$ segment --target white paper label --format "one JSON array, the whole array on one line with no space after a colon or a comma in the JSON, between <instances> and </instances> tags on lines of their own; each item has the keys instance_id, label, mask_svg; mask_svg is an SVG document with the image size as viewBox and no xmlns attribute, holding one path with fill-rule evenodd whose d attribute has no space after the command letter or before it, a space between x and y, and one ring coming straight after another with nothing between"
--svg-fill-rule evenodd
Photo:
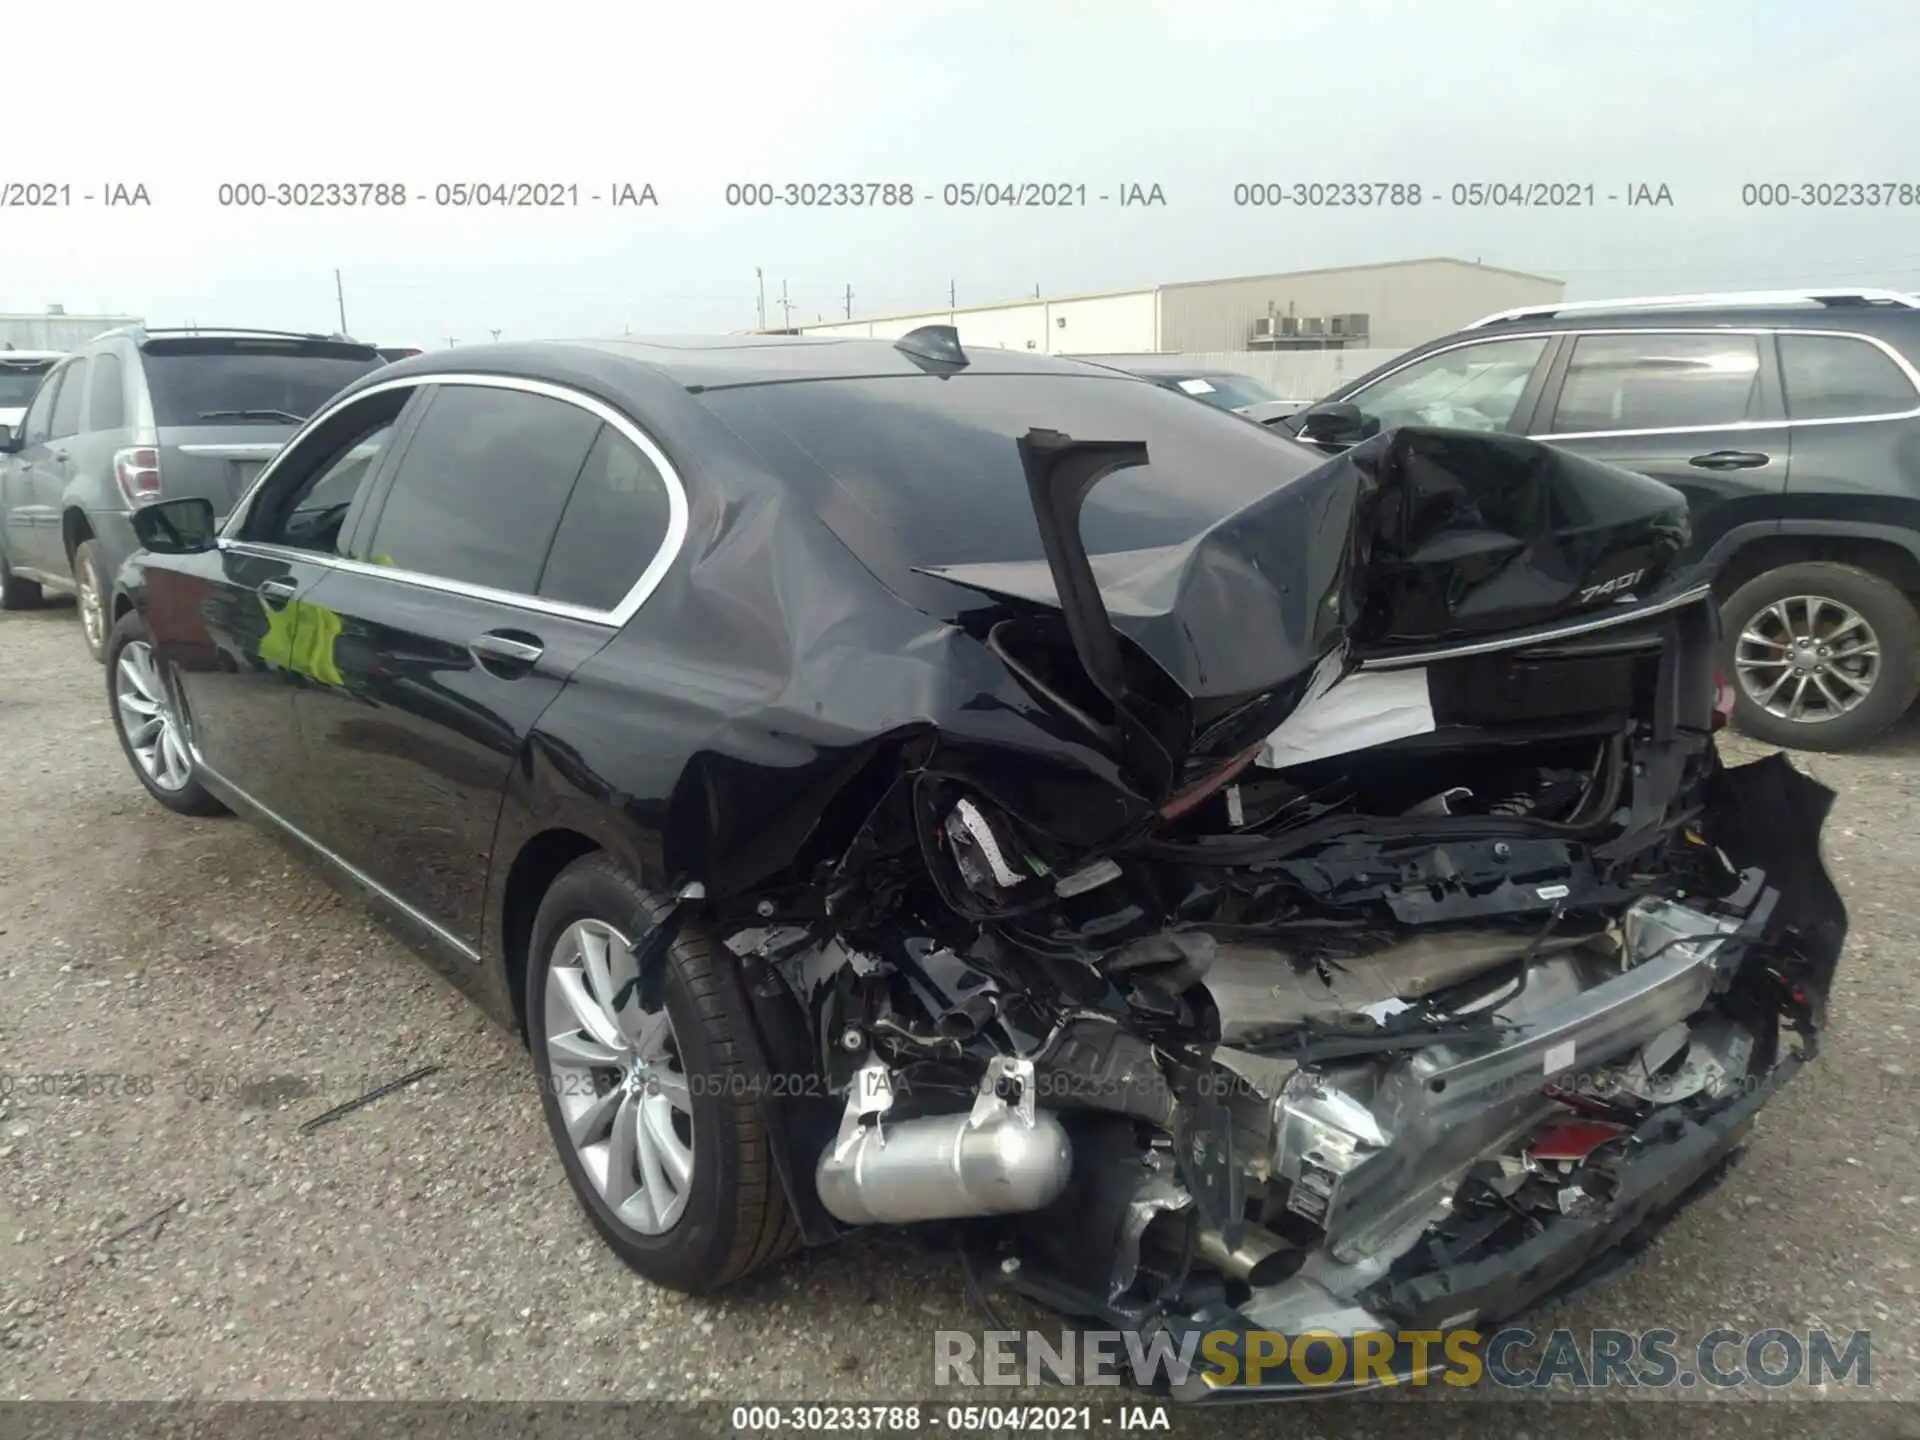
<instances>
[{"instance_id":1,"label":"white paper label","mask_svg":"<svg viewBox=\"0 0 1920 1440\"><path fill-rule=\"evenodd\" d=\"M1199 395L1213 393L1214 387L1205 379L1194 378L1177 382L1179 389L1190 395Z\"/></svg>"},{"instance_id":2,"label":"white paper label","mask_svg":"<svg viewBox=\"0 0 1920 1440\"><path fill-rule=\"evenodd\" d=\"M1577 1046L1575 1041L1568 1040L1550 1047L1546 1052L1543 1067L1543 1073L1549 1076L1571 1069L1575 1063Z\"/></svg>"}]
</instances>

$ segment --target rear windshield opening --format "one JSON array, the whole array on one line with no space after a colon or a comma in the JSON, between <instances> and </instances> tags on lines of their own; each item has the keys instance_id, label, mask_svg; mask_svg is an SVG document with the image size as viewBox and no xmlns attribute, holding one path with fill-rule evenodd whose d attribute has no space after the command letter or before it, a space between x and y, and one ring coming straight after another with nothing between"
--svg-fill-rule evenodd
<instances>
[{"instance_id":1,"label":"rear windshield opening","mask_svg":"<svg viewBox=\"0 0 1920 1440\"><path fill-rule=\"evenodd\" d=\"M303 421L349 383L383 363L371 347L324 342L185 339L151 342L142 353L157 425L163 426L287 424Z\"/></svg>"}]
</instances>

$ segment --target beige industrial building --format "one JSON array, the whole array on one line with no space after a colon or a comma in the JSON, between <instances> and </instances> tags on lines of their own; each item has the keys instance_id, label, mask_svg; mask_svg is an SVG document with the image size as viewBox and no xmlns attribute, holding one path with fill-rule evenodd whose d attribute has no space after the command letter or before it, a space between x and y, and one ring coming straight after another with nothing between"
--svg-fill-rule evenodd
<instances>
[{"instance_id":1,"label":"beige industrial building","mask_svg":"<svg viewBox=\"0 0 1920 1440\"><path fill-rule=\"evenodd\" d=\"M122 315L68 315L62 305L49 305L42 314L0 314L0 346L27 351L69 351L83 345L95 336L109 330L142 323L141 317Z\"/></svg>"},{"instance_id":2,"label":"beige industrial building","mask_svg":"<svg viewBox=\"0 0 1920 1440\"><path fill-rule=\"evenodd\" d=\"M923 324L953 324L964 344L1078 355L1324 350L1399 350L1424 342L1496 310L1561 300L1566 286L1562 280L1449 258L1428 259L1159 285L1149 288L1020 300L998 305L912 313L800 326L799 333L894 339Z\"/></svg>"}]
</instances>

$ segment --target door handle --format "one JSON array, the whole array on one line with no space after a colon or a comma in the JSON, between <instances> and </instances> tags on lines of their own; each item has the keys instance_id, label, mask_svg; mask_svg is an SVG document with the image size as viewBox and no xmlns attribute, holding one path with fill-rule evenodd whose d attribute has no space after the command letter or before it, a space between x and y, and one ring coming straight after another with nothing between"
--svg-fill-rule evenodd
<instances>
[{"instance_id":1,"label":"door handle","mask_svg":"<svg viewBox=\"0 0 1920 1440\"><path fill-rule=\"evenodd\" d=\"M1705 469L1724 470L1759 468L1769 463L1771 457L1765 453L1731 450L1721 450L1691 457L1688 462L1692 466Z\"/></svg>"},{"instance_id":2,"label":"door handle","mask_svg":"<svg viewBox=\"0 0 1920 1440\"><path fill-rule=\"evenodd\" d=\"M469 643L469 650L481 664L522 672L537 663L544 653L544 646L536 641L518 639L496 632L488 632L477 637Z\"/></svg>"},{"instance_id":3,"label":"door handle","mask_svg":"<svg viewBox=\"0 0 1920 1440\"><path fill-rule=\"evenodd\" d=\"M270 602L285 604L292 601L298 590L297 584L291 580L281 579L270 579L257 585L257 593L264 599Z\"/></svg>"}]
</instances>

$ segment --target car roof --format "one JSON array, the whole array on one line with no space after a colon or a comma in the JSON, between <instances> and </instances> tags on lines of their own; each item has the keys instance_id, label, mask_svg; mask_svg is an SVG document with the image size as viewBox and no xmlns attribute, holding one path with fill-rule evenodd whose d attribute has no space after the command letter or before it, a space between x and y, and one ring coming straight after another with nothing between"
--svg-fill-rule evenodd
<instances>
[{"instance_id":1,"label":"car roof","mask_svg":"<svg viewBox=\"0 0 1920 1440\"><path fill-rule=\"evenodd\" d=\"M1702 308L1663 307L1492 320L1444 336L1447 341L1523 334L1618 329L1677 329L1734 328L1832 330L1865 333L1912 333L1920 324L1920 311L1861 306L1802 309L1763 306Z\"/></svg>"},{"instance_id":2,"label":"car roof","mask_svg":"<svg viewBox=\"0 0 1920 1440\"><path fill-rule=\"evenodd\" d=\"M795 336L694 336L553 340L469 346L437 350L396 362L379 373L386 379L475 370L538 374L543 363L588 371L617 388L623 371L629 375L643 369L691 390L798 381L920 375L946 368L911 356L886 339ZM1057 374L1138 383L1139 377L1102 365L985 346L968 352L967 374Z\"/></svg>"}]
</instances>

